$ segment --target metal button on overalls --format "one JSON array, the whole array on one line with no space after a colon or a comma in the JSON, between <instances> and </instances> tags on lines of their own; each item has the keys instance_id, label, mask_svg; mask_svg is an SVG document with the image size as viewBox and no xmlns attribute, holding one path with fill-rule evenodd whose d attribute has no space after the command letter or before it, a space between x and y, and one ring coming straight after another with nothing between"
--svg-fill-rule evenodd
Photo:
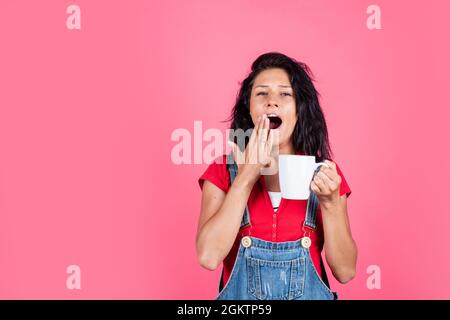
<instances>
[{"instance_id":1,"label":"metal button on overalls","mask_svg":"<svg viewBox=\"0 0 450 320\"><path fill-rule=\"evenodd\" d=\"M243 237L241 241L243 246L246 248L250 247L251 246L251 242L252 242L250 237L248 236L244 236L246 237Z\"/></svg>"},{"instance_id":2,"label":"metal button on overalls","mask_svg":"<svg viewBox=\"0 0 450 320\"><path fill-rule=\"evenodd\" d=\"M306 237L301 238L300 242L301 242L302 247L307 249L308 248L311 246L311 239L309 237L305 236Z\"/></svg>"}]
</instances>

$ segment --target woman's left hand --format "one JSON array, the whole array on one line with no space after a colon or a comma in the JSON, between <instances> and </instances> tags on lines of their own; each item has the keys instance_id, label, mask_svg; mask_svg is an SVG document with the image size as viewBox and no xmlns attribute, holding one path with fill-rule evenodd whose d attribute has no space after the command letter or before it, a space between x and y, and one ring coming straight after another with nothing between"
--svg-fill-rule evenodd
<instances>
[{"instance_id":1,"label":"woman's left hand","mask_svg":"<svg viewBox=\"0 0 450 320\"><path fill-rule=\"evenodd\" d=\"M321 205L333 204L339 201L340 191L341 177L337 172L336 165L334 162L327 160L323 161L331 167L329 167L322 165L319 171L315 174L310 186L312 191L316 194L318 198Z\"/></svg>"}]
</instances>

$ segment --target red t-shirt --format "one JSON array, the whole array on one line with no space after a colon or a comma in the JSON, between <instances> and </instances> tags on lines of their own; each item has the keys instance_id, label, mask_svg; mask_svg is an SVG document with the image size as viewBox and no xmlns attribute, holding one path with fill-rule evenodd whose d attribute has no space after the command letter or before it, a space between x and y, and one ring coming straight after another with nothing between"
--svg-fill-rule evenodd
<instances>
[{"instance_id":1,"label":"red t-shirt","mask_svg":"<svg viewBox=\"0 0 450 320\"><path fill-rule=\"evenodd\" d=\"M247 203L250 214L251 228L251 235L267 241L280 242L297 240L303 236L302 226L306 216L306 210L307 200L294 200L282 198L278 210L274 211L267 189L263 175L261 175L259 180L254 185ZM202 189L204 180L208 180L226 193L227 193L230 187L230 177L226 165L226 155L222 155L210 164L198 181ZM319 205L316 223L317 227L316 231L311 233L310 237L312 241L310 249L311 257L318 275L322 277L321 266L321 253L324 241L321 210ZM234 265L241 238L247 235L250 227L245 227L239 231L233 246L229 253L223 262L223 285L225 286L228 280ZM340 187L340 195L346 194L348 196L352 193L338 165L336 164L337 171L342 179Z\"/></svg>"}]
</instances>

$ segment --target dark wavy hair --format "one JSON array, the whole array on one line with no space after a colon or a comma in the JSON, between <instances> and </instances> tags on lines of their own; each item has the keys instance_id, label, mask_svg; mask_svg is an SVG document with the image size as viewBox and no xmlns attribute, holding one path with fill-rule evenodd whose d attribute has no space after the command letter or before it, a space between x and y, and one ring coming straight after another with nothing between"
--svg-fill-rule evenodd
<instances>
[{"instance_id":1,"label":"dark wavy hair","mask_svg":"<svg viewBox=\"0 0 450 320\"><path fill-rule=\"evenodd\" d=\"M278 52L270 52L260 55L252 64L250 74L243 81L230 117L226 121L231 121L230 129L241 129L245 131L254 127L250 114L250 97L253 84L255 79L259 73L265 70L273 68L280 68L285 70L288 74L290 78L290 82L293 89L296 102L297 120L293 133L293 141L295 152L302 152L307 155L312 155L316 156L316 161L322 161L326 159L331 159L332 153L328 138L328 132L324 115L321 108L318 98L320 95L313 84L314 78L310 68L305 64ZM249 142L247 138L245 145ZM232 140L236 140L234 136Z\"/></svg>"}]
</instances>

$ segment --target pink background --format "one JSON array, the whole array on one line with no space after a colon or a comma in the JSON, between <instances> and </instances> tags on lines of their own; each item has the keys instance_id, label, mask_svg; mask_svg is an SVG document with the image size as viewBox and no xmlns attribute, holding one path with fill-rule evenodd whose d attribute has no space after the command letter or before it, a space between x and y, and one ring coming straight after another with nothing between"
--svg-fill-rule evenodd
<instances>
[{"instance_id":1,"label":"pink background","mask_svg":"<svg viewBox=\"0 0 450 320\"><path fill-rule=\"evenodd\" d=\"M359 248L358 275L349 285L331 283L342 299L409 299L450 298L450 249L450 218L448 206L450 113L448 19L450 8L448 0L406 1L206 1L29 1L1 0L0 11L0 298L213 299L217 293L220 268L213 272L201 268L196 260L195 239L201 194L196 180L208 165L174 165L171 160L171 132L180 127L193 132L194 120L203 120L203 128L227 128L222 122L228 115L241 81L259 53L277 50L307 63L316 75L335 156L353 192L348 203L353 233ZM73 264L80 265L82 290L66 289L66 266ZM371 4L380 5L382 30L366 29L367 7ZM67 7L72 3L81 7L81 30L66 29ZM381 290L369 290L366 285L368 265L381 267Z\"/></svg>"}]
</instances>

